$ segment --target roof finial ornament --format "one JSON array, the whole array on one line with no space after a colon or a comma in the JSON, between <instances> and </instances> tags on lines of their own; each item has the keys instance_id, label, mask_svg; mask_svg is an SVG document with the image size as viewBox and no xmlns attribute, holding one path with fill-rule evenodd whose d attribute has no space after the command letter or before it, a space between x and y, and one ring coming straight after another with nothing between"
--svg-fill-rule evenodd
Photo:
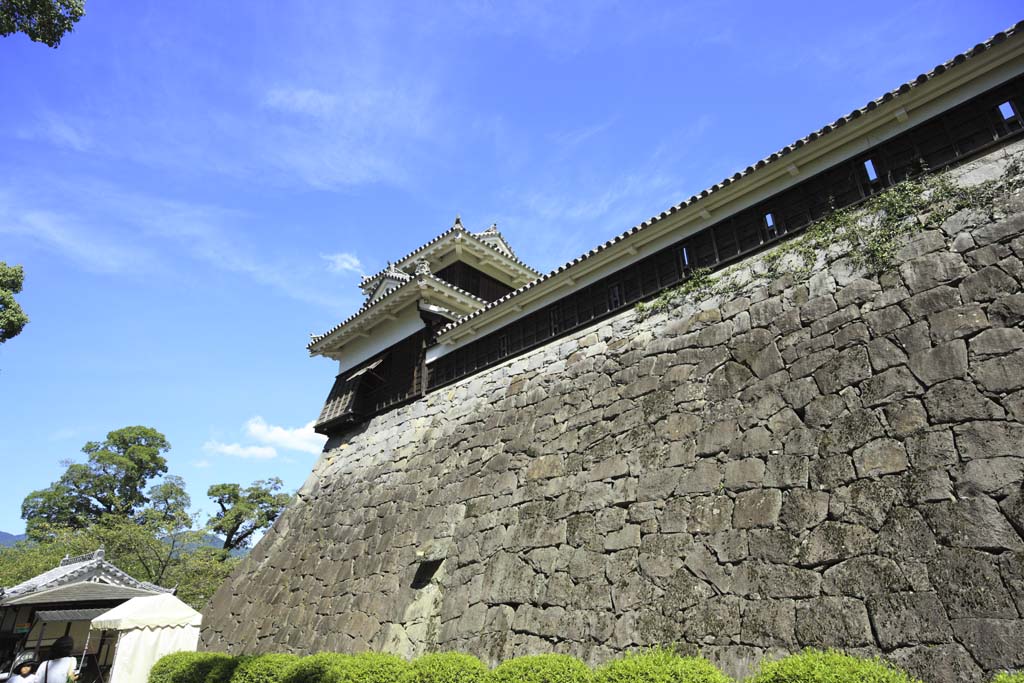
<instances>
[{"instance_id":1,"label":"roof finial ornament","mask_svg":"<svg viewBox=\"0 0 1024 683\"><path fill-rule=\"evenodd\" d=\"M392 262L388 261L386 270L387 274L399 276L403 276L404 274L400 272Z\"/></svg>"},{"instance_id":2,"label":"roof finial ornament","mask_svg":"<svg viewBox=\"0 0 1024 683\"><path fill-rule=\"evenodd\" d=\"M432 273L429 264L426 260L421 258L416 261L416 265L415 270L416 275L421 277L433 274Z\"/></svg>"},{"instance_id":3,"label":"roof finial ornament","mask_svg":"<svg viewBox=\"0 0 1024 683\"><path fill-rule=\"evenodd\" d=\"M454 222L453 227L462 227L461 216L457 214Z\"/></svg>"},{"instance_id":4,"label":"roof finial ornament","mask_svg":"<svg viewBox=\"0 0 1024 683\"><path fill-rule=\"evenodd\" d=\"M496 222L490 225L484 232L485 233L497 233L498 231L497 225Z\"/></svg>"}]
</instances>

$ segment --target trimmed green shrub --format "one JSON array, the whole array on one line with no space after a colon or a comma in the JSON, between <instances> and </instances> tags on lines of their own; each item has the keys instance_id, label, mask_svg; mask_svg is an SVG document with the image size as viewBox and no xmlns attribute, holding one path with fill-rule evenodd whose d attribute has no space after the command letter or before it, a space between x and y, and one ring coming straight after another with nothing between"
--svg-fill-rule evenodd
<instances>
[{"instance_id":1,"label":"trimmed green shrub","mask_svg":"<svg viewBox=\"0 0 1024 683\"><path fill-rule=\"evenodd\" d=\"M397 683L402 676L408 671L409 665L406 661L392 654L369 652L365 652L350 657L333 666L331 672L335 677L331 679L331 683Z\"/></svg>"},{"instance_id":2,"label":"trimmed green shrub","mask_svg":"<svg viewBox=\"0 0 1024 683\"><path fill-rule=\"evenodd\" d=\"M230 683L281 683L284 674L301 659L297 655L281 653L271 653L250 657L242 658L230 679Z\"/></svg>"},{"instance_id":3,"label":"trimmed green shrub","mask_svg":"<svg viewBox=\"0 0 1024 683\"><path fill-rule=\"evenodd\" d=\"M680 656L671 648L655 647L626 655L605 665L594 672L593 683L731 683L730 679L707 660L701 657Z\"/></svg>"},{"instance_id":4,"label":"trimmed green shrub","mask_svg":"<svg viewBox=\"0 0 1024 683\"><path fill-rule=\"evenodd\" d=\"M489 672L485 678L485 683L592 683L592 673L586 665L575 657L557 654L543 654L519 657L505 661Z\"/></svg>"},{"instance_id":5,"label":"trimmed green shrub","mask_svg":"<svg viewBox=\"0 0 1024 683\"><path fill-rule=\"evenodd\" d=\"M1000 672L992 679L991 683L1024 683L1024 672L1011 673L1005 672Z\"/></svg>"},{"instance_id":6,"label":"trimmed green shrub","mask_svg":"<svg viewBox=\"0 0 1024 683\"><path fill-rule=\"evenodd\" d=\"M354 657L350 655L326 652L312 655L301 658L285 671L281 679L282 683L337 683L341 680L338 676L336 669Z\"/></svg>"},{"instance_id":7,"label":"trimmed green shrub","mask_svg":"<svg viewBox=\"0 0 1024 683\"><path fill-rule=\"evenodd\" d=\"M776 661L763 663L759 672L747 683L922 683L907 674L876 658L858 658L833 650L824 651L809 649L802 652L788 656Z\"/></svg>"},{"instance_id":8,"label":"trimmed green shrub","mask_svg":"<svg viewBox=\"0 0 1024 683\"><path fill-rule=\"evenodd\" d=\"M208 667L202 675L202 679L194 678L180 683L229 683L233 676L235 670L243 660L248 658L240 657L234 657L227 655L222 655L208 663ZM196 665L196 675L202 669L204 665Z\"/></svg>"},{"instance_id":9,"label":"trimmed green shrub","mask_svg":"<svg viewBox=\"0 0 1024 683\"><path fill-rule=\"evenodd\" d=\"M149 683L228 683L239 659L223 653L203 652L180 652L169 654L159 660L150 671Z\"/></svg>"},{"instance_id":10,"label":"trimmed green shrub","mask_svg":"<svg viewBox=\"0 0 1024 683\"><path fill-rule=\"evenodd\" d=\"M481 683L488 672L488 668L476 656L455 652L446 652L423 655L412 662L402 679L400 683Z\"/></svg>"}]
</instances>

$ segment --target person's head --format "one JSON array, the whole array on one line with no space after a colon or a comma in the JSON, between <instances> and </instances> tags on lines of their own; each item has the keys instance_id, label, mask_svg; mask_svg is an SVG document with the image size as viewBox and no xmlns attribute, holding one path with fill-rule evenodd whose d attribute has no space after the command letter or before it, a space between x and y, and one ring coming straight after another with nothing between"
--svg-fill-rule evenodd
<instances>
[{"instance_id":1,"label":"person's head","mask_svg":"<svg viewBox=\"0 0 1024 683\"><path fill-rule=\"evenodd\" d=\"M74 642L71 636L66 635L59 638L54 642L51 648L51 657L54 659L66 657L70 656L74 648Z\"/></svg>"},{"instance_id":2,"label":"person's head","mask_svg":"<svg viewBox=\"0 0 1024 683\"><path fill-rule=\"evenodd\" d=\"M34 670L35 666L35 662L31 660L27 660L22 662L18 665L17 672L20 676L26 677L32 674Z\"/></svg>"}]
</instances>

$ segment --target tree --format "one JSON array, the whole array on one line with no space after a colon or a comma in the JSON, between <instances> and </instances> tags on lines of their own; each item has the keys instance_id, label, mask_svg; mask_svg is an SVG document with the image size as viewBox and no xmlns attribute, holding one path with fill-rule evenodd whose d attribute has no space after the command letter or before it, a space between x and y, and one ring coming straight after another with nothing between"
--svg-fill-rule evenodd
<instances>
[{"instance_id":1,"label":"tree","mask_svg":"<svg viewBox=\"0 0 1024 683\"><path fill-rule=\"evenodd\" d=\"M106 516L135 521L143 506L150 502L152 496L158 498L163 511L148 514L177 515L188 508L188 498L184 491L184 484L179 478L167 478L162 485L150 489L147 497L145 488L149 480L167 471L166 459L161 455L171 448L163 434L149 427L133 426L109 432L105 441L86 443L82 450L88 457L86 463L68 462L66 472L48 488L31 492L22 503L22 517L26 522L28 536L38 540L55 527L83 529L99 521Z\"/></svg>"},{"instance_id":2,"label":"tree","mask_svg":"<svg viewBox=\"0 0 1024 683\"><path fill-rule=\"evenodd\" d=\"M211 486L206 494L221 508L208 522L209 530L224 536L223 549L230 551L237 548L246 548L255 532L270 527L290 501L291 495L284 493L277 493L282 487L282 481L277 477L256 482L244 489L238 484L220 484Z\"/></svg>"},{"instance_id":3,"label":"tree","mask_svg":"<svg viewBox=\"0 0 1024 683\"><path fill-rule=\"evenodd\" d=\"M0 36L7 36L17 32L25 33L32 41L41 42L56 49L65 34L72 31L75 23L84 15L84 0L0 0Z\"/></svg>"},{"instance_id":4,"label":"tree","mask_svg":"<svg viewBox=\"0 0 1024 683\"><path fill-rule=\"evenodd\" d=\"M28 317L13 296L22 291L24 275L21 265L9 266L4 262L0 260L0 343L3 343L20 333L24 327L30 321ZM4 0L0 0L1 7ZM0 24L4 21L0 17Z\"/></svg>"}]
</instances>

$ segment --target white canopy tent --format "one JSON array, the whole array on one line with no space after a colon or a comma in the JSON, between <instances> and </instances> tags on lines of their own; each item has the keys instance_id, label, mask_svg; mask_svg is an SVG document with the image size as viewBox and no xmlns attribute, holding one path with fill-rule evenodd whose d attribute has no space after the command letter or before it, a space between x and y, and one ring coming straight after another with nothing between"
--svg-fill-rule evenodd
<instances>
[{"instance_id":1,"label":"white canopy tent","mask_svg":"<svg viewBox=\"0 0 1024 683\"><path fill-rule=\"evenodd\" d=\"M94 618L91 622L91 630L114 630L118 632L114 658L108 683L146 683L151 668L157 660L167 654L182 651L196 651L202 619L202 615L169 593L133 598Z\"/></svg>"}]
</instances>

